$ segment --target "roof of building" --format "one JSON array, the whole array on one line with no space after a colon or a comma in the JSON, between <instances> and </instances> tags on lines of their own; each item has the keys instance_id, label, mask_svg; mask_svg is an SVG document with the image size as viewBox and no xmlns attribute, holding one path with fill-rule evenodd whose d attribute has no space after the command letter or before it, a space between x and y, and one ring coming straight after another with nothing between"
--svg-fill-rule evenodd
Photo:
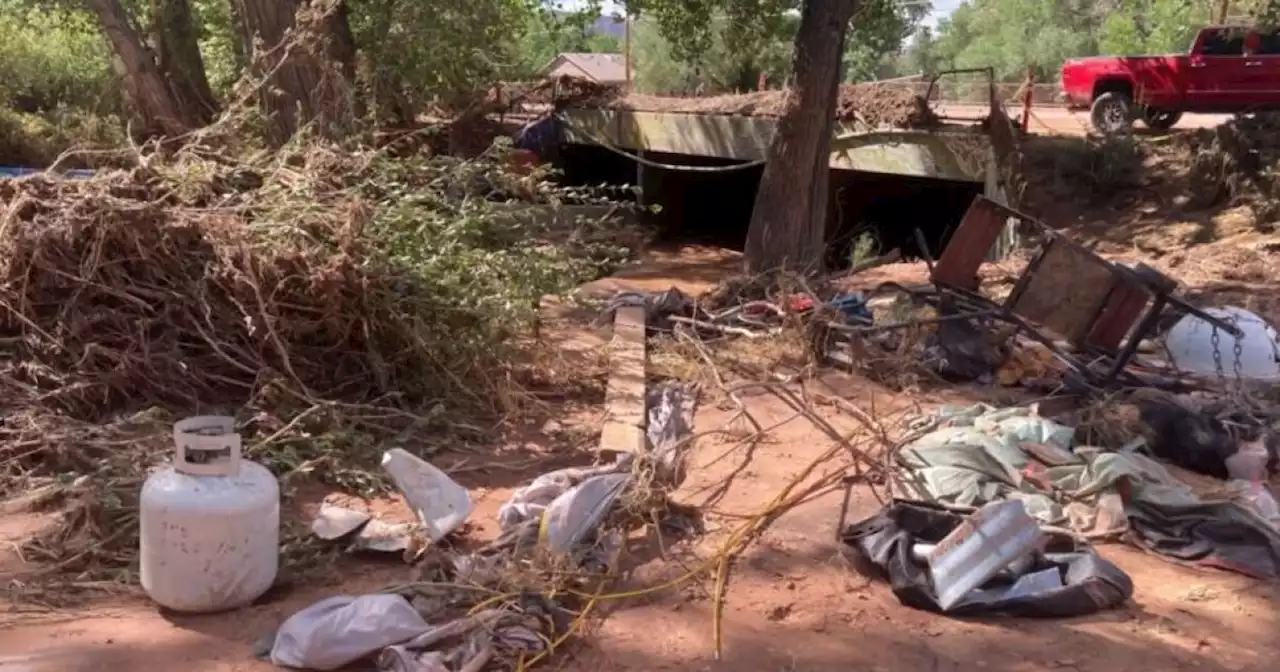
<instances>
[{"instance_id":1,"label":"roof of building","mask_svg":"<svg viewBox=\"0 0 1280 672\"><path fill-rule=\"evenodd\" d=\"M626 80L626 67L624 55L616 53L561 53L544 70L554 67L562 58L583 72L583 76L598 82L621 82Z\"/></svg>"}]
</instances>

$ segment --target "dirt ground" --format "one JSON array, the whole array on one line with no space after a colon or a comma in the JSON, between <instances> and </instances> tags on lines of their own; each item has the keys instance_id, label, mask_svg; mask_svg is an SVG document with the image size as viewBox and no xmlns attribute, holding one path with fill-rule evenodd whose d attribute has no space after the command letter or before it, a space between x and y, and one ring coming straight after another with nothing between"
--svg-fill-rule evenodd
<instances>
[{"instance_id":1,"label":"dirt ground","mask_svg":"<svg viewBox=\"0 0 1280 672\"><path fill-rule=\"evenodd\" d=\"M1058 620L948 618L901 607L886 585L855 573L834 540L842 495L830 491L787 512L753 543L733 567L724 610L722 661L713 659L711 580L704 576L647 593L710 559L742 517L755 513L832 443L805 420L794 418L751 447L728 437L706 437L695 444L688 480L674 498L703 510L709 532L694 542L634 538L620 592L636 594L607 601L600 620L571 646L558 669L580 672L663 670L846 670L956 672L967 669L1000 672L1120 669L1234 671L1267 669L1280 653L1276 639L1278 586L1223 572L1187 567L1120 545L1105 545L1099 550L1134 578L1136 594L1123 608L1086 618ZM0 513L0 578L12 597L0 616L0 672L64 672L153 669L199 672L253 672L275 668L252 657L254 643L295 611L326 596L371 592L411 580L413 571L397 558L351 558L285 581L258 604L231 614L187 617L160 612L135 587L119 584L48 583L16 553L17 543L50 522L44 514ZM1049 222L1110 255L1148 260L1187 282L1189 292L1229 297L1275 319L1280 292L1268 280L1280 237L1242 205L1209 212L1186 212L1170 191L1150 190L1103 208L1053 195ZM554 423L540 420L520 429L523 440L480 464L474 454L443 454L432 459L470 489L477 506L466 539L481 542L497 536L496 508L527 479L549 469L588 462L602 416L597 406L572 403ZM584 287L585 294L606 297L623 288L653 292L676 284L689 293L703 292L740 267L736 254L699 246L654 251L643 265ZM810 389L884 412L952 403L1015 402L1017 393L968 385L899 395L856 376L831 373L807 384ZM547 304L546 337L560 342L566 368L598 355L609 334L583 325L590 311L561 302ZM303 483L285 504L290 517L306 521L333 492ZM712 395L697 407L695 432L724 426L736 410ZM857 276L858 285L923 278L920 264L900 264ZM754 416L765 425L789 416L777 398L762 393L744 399ZM390 522L410 519L397 497L357 503L343 497L344 504L371 509ZM852 521L871 515L881 505L868 485L854 488L849 515ZM854 426L831 408L826 417L842 431Z\"/></svg>"},{"instance_id":2,"label":"dirt ground","mask_svg":"<svg viewBox=\"0 0 1280 672\"><path fill-rule=\"evenodd\" d=\"M1056 620L946 618L902 607L884 584L859 575L845 562L834 537L842 494L830 492L792 509L772 525L734 565L725 605L723 660L713 660L711 581L699 578L651 593L608 602L601 621L575 645L563 669L581 672L624 670L844 670L1001 671L1123 669L1236 671L1264 669L1280 651L1275 639L1277 586L1217 571L1188 568L1116 544L1100 549L1135 579L1136 595L1124 608L1088 618ZM411 570L397 560L348 559L318 575L281 587L257 605L229 615L183 616L161 613L132 588L91 592L75 607L41 606L38 598L12 602L0 628L0 670L19 672L180 669L196 672L247 672L274 668L252 658L253 643L297 609L326 596L374 591L408 580ZM755 447L739 446L733 437L702 439L691 456L693 467L676 499L698 505L707 515L708 535L689 545L633 539L630 571L619 591L639 591L675 579L713 554L737 520L756 511L832 443L804 419L792 419ZM542 463L512 462L509 470L472 471L446 458L478 503L467 537L482 540L496 536L495 510L523 479L548 468L591 459L586 450L556 453L555 428L542 427L523 448ZM646 266L587 287L602 296L624 288L651 290L681 283L689 292L704 289L739 262L734 254L704 248L687 248L654 255ZM809 389L889 412L913 403L925 407L990 398L981 388L955 388L907 398L846 374L829 374L809 383ZM745 399L754 416L763 423L781 422L790 415L777 399L764 393ZM734 408L712 402L698 406L694 430L723 426ZM873 490L860 485L853 490L850 520L872 515L880 505ZM5 516L0 538L14 541L40 524L35 516ZM567 336L577 346L566 351L587 353L603 344L608 332L579 329ZM302 516L313 513L327 493L305 487L289 507ZM862 280L868 283L917 276L917 265L881 268ZM408 519L404 506L394 498L363 503L392 521ZM0 567L15 582L30 569L9 552ZM842 431L853 427L833 413L828 418ZM591 425L590 413L564 422Z\"/></svg>"},{"instance_id":3,"label":"dirt ground","mask_svg":"<svg viewBox=\"0 0 1280 672\"><path fill-rule=\"evenodd\" d=\"M1088 111L1070 110L1064 106L1052 105L1037 105L1033 107L1029 132L1037 134L1072 135L1085 135L1091 132ZM980 119L986 116L989 108L984 105L976 105L943 103L934 105L935 110L940 116L964 119ZM1185 114L1175 127L1174 132L1182 130L1215 127L1231 119L1230 115L1204 114ZM1012 105L1005 108L1010 117L1020 118L1022 111L1021 106ZM1139 132L1145 130L1139 127Z\"/></svg>"}]
</instances>

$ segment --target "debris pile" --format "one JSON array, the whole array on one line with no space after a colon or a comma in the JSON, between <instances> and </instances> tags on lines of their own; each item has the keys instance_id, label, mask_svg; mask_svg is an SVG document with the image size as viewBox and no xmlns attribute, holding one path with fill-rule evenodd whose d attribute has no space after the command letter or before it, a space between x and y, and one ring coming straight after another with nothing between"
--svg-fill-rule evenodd
<instances>
[{"instance_id":1,"label":"debris pile","mask_svg":"<svg viewBox=\"0 0 1280 672\"><path fill-rule=\"evenodd\" d=\"M1280 579L1280 531L1271 524L1246 480L1214 491L1200 492L1152 456L1157 452L1141 438L1111 449L1077 442L1075 428L1041 417L1034 407L995 408L979 404L968 408L944 408L933 420L934 430L905 445L894 457L903 470L894 485L897 496L973 508L1004 500L1018 501L1042 524L1067 529L1082 539L1130 539L1152 551L1180 560L1215 566L1269 579ZM1178 444L1161 446L1160 454L1194 451L1195 435L1182 435Z\"/></svg>"},{"instance_id":2,"label":"debris pile","mask_svg":"<svg viewBox=\"0 0 1280 672\"><path fill-rule=\"evenodd\" d=\"M841 84L837 102L837 119L847 122L858 121L870 128L888 127L925 129L938 126L941 122L924 99L909 88L871 83L873 84ZM640 111L730 115L776 118L783 114L788 93L784 91L761 91L750 93L692 97L688 98L633 94L606 102L607 106ZM581 106L605 106L598 101L582 102Z\"/></svg>"},{"instance_id":3,"label":"debris pile","mask_svg":"<svg viewBox=\"0 0 1280 672\"><path fill-rule=\"evenodd\" d=\"M1238 117L1212 128L1185 135L1184 151L1189 154L1190 167L1187 176L1192 207L1208 207L1252 195L1255 206L1264 209L1258 215L1263 220L1272 221L1280 214L1272 204L1276 187L1272 174L1275 166L1280 164L1280 144L1275 141L1280 125L1280 117L1272 113L1259 113Z\"/></svg>"},{"instance_id":4,"label":"debris pile","mask_svg":"<svg viewBox=\"0 0 1280 672\"><path fill-rule=\"evenodd\" d=\"M74 502L62 528L30 545L27 557L69 570L125 567L136 552L135 510L141 476L166 448L167 427L175 416L212 409L235 409L248 455L280 474L299 469L364 492L375 485L365 470L377 464L376 437L475 434L465 420L504 413L492 400L512 397L498 388L520 384L521 334L533 320L538 297L600 274L637 243L610 222L515 216L516 208L547 208L552 191L536 176L511 175L499 151L471 160L443 157L392 160L377 152L355 153L309 144L241 164L196 146L174 157L141 156L142 166L71 182L43 175L0 181L6 224L0 232L0 379L5 395L3 492L7 495L53 483Z\"/></svg>"},{"instance_id":5,"label":"debris pile","mask_svg":"<svg viewBox=\"0 0 1280 672\"><path fill-rule=\"evenodd\" d=\"M467 492L430 464L398 449L387 453L383 463L417 515L427 542L409 559L416 564L416 579L384 594L327 598L291 616L258 650L275 664L301 669L332 670L364 658L376 657L379 671L408 672L491 669L490 664L522 669L546 657L583 625L619 570L629 532L654 523L671 532L688 535L701 529L697 515L670 502L668 495L679 485L689 441L693 396L684 386L668 385L652 390L648 416L648 442L642 454L621 454L616 461L588 468L568 468L542 474L514 493L498 512L501 537L472 551L440 542L460 528L472 510ZM326 511L315 526L331 542L358 541L375 519L357 514Z\"/></svg>"}]
</instances>

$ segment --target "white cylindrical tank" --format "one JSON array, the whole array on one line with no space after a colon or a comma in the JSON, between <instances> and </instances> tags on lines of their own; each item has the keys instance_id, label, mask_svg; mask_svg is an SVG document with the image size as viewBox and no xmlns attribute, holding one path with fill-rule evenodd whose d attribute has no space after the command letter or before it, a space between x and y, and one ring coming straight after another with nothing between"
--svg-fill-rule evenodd
<instances>
[{"instance_id":1,"label":"white cylindrical tank","mask_svg":"<svg viewBox=\"0 0 1280 672\"><path fill-rule=\"evenodd\" d=\"M1275 329L1259 316L1245 309L1235 307L1207 308L1206 313L1235 325L1244 335L1240 340L1240 377L1261 380L1274 380L1280 378L1280 364L1277 360L1277 354L1280 350ZM1219 373L1214 355L1213 326L1194 315L1184 315L1169 331L1165 340L1173 364L1181 371L1203 375L1215 376ZM1222 369L1221 373L1229 380L1234 380L1236 359L1235 348L1238 339L1219 329L1217 349Z\"/></svg>"},{"instance_id":2,"label":"white cylindrical tank","mask_svg":"<svg viewBox=\"0 0 1280 672\"><path fill-rule=\"evenodd\" d=\"M279 486L274 476L263 466L241 458L241 440L230 417L199 415L174 424L175 462L152 474L143 485L140 501L140 577L143 588L156 603L175 611L205 613L237 608L253 602L270 588L277 576L280 527Z\"/></svg>"}]
</instances>

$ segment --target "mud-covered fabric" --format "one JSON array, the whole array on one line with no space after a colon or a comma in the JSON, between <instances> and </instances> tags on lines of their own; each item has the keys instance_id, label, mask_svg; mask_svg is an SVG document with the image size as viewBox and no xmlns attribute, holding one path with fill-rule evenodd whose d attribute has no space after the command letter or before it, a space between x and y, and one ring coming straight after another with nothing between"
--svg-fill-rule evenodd
<instances>
[{"instance_id":1,"label":"mud-covered fabric","mask_svg":"<svg viewBox=\"0 0 1280 672\"><path fill-rule=\"evenodd\" d=\"M1032 617L1067 617L1085 615L1119 606L1132 596L1133 586L1130 577L1115 565L1097 555L1090 547L1069 540L1053 541L1043 555L1022 577L1043 572L1059 572L1060 586L1044 590L1027 590L1025 581L1018 589L1013 582L994 579L973 592L947 613L957 615L1003 614ZM872 567L891 584L894 593L904 605L936 612L941 611L927 567L913 560L911 550L915 544L939 542L962 522L963 516L931 504L897 500L869 519L846 527L842 532L842 540L863 563Z\"/></svg>"},{"instance_id":2,"label":"mud-covered fabric","mask_svg":"<svg viewBox=\"0 0 1280 672\"><path fill-rule=\"evenodd\" d=\"M1004 499L1018 499L1041 524L1069 526L1088 538L1118 538L1133 531L1136 543L1176 560L1219 567L1262 578L1280 579L1280 531L1270 525L1259 509L1246 498L1234 496L1227 502L1202 497L1150 454L1143 440L1113 451L1076 444L1073 428L1042 418L1031 408L995 408L981 404L966 408L942 408L934 430L903 447L895 457L906 472L895 481L896 491L909 499L976 507ZM1030 447L1056 455L1055 466L1038 466Z\"/></svg>"}]
</instances>

